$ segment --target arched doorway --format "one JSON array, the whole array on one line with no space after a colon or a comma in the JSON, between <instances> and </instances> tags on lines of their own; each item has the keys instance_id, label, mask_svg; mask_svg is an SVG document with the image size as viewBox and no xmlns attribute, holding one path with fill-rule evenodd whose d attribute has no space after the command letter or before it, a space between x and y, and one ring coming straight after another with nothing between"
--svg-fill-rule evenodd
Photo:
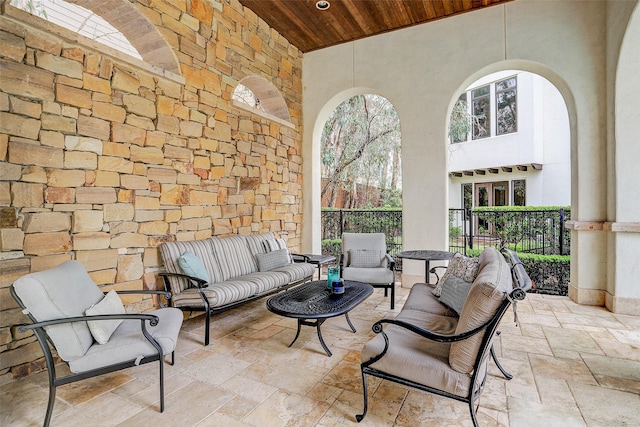
<instances>
[{"instance_id":1,"label":"arched doorway","mask_svg":"<svg viewBox=\"0 0 640 427\"><path fill-rule=\"evenodd\" d=\"M548 80L539 74L516 69L505 69L482 76L471 83L453 101L448 123L447 157L449 192L449 250L476 255L486 246L502 247L506 245L524 254L535 254L539 257L554 256L545 264L543 259L531 260L530 272L540 292L567 295L569 286L570 233L563 228L571 213L571 132L567 105L560 91Z\"/></svg>"}]
</instances>

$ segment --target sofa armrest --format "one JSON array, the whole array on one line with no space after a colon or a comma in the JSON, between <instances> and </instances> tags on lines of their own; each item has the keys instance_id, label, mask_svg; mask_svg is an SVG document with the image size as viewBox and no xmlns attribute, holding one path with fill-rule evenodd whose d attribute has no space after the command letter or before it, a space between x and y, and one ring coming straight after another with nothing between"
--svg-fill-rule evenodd
<instances>
[{"instance_id":1,"label":"sofa armrest","mask_svg":"<svg viewBox=\"0 0 640 427\"><path fill-rule=\"evenodd\" d=\"M310 257L306 255L300 254L291 253L291 256L294 262L304 262L308 263L310 261Z\"/></svg>"},{"instance_id":2,"label":"sofa armrest","mask_svg":"<svg viewBox=\"0 0 640 427\"><path fill-rule=\"evenodd\" d=\"M196 287L200 288L204 288L208 287L208 282L202 279L191 276L184 274L178 273L160 272L157 276L164 277L169 277L169 276L182 278L187 280L191 282L196 285Z\"/></svg>"}]
</instances>

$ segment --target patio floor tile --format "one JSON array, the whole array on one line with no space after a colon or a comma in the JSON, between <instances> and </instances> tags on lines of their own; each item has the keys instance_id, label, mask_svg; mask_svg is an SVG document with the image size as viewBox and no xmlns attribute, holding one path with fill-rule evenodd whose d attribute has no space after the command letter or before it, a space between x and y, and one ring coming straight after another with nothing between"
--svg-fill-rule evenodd
<instances>
[{"instance_id":1,"label":"patio floor tile","mask_svg":"<svg viewBox=\"0 0 640 427\"><path fill-rule=\"evenodd\" d=\"M359 363L362 346L374 335L370 327L375 320L397 315L409 291L398 286L395 310L391 311L382 290L378 290L349 315L358 332L352 334L343 317L328 320L322 327L322 334L334 356L328 358L319 343L315 328L304 327L296 343L288 347L295 334L296 320L276 316L266 309L264 300L253 302L213 317L211 345L203 347L203 316L185 321L178 343L175 366L165 365L166 412L159 413L158 364L150 364L59 388L51 426L95 425L120 426L307 426L472 426L467 404L369 377L369 411L362 423L356 424L355 415L362 411L363 397ZM607 426L640 425L640 317L613 314L600 307L579 306L565 297L530 294L518 306L519 325L514 324L512 311L505 314L495 346L499 361L515 378L508 382L491 360L478 412L480 426ZM29 426L42 424L48 393L47 374L42 372L0 385L0 426Z\"/></svg>"}]
</instances>

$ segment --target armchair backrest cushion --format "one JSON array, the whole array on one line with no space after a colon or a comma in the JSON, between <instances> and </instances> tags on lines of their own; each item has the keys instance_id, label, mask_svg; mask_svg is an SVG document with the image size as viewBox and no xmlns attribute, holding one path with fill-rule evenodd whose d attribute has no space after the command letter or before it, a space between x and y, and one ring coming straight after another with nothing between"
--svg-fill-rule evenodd
<instances>
[{"instance_id":1,"label":"armchair backrest cushion","mask_svg":"<svg viewBox=\"0 0 640 427\"><path fill-rule=\"evenodd\" d=\"M494 316L500 306L512 289L512 279L510 267L502 255L494 248L487 248L480 254L478 273L465 302L457 325L455 333L460 334L471 330L482 325ZM452 343L449 356L449 363L454 370L463 373L470 373L473 369L485 332L481 332L466 340Z\"/></svg>"},{"instance_id":2,"label":"armchair backrest cushion","mask_svg":"<svg viewBox=\"0 0 640 427\"><path fill-rule=\"evenodd\" d=\"M182 274L184 273L179 264L179 259L186 251L190 252L198 258L204 265L206 271L211 282L222 281L223 274L217 260L213 254L213 246L210 238L202 240L170 242L165 242L160 245L160 251L165 268L170 273L177 273ZM172 292L175 296L190 286L186 280L173 277L169 277Z\"/></svg>"},{"instance_id":3,"label":"armchair backrest cushion","mask_svg":"<svg viewBox=\"0 0 640 427\"><path fill-rule=\"evenodd\" d=\"M386 239L384 233L342 233L342 246L344 262L344 266L347 267L351 266L352 260L350 255L350 251L362 250L375 251L380 251L381 261L380 267L386 267L387 260L383 257L387 253L386 246Z\"/></svg>"},{"instance_id":4,"label":"armchair backrest cushion","mask_svg":"<svg viewBox=\"0 0 640 427\"><path fill-rule=\"evenodd\" d=\"M78 261L67 261L59 266L51 269L29 274L18 279L13 285L16 293L26 308L36 321L42 321L80 316L84 316L86 310L103 299L104 295L99 289L88 274L83 264ZM82 357L93 344L94 340L86 322L76 322L49 326L46 329L60 357L67 362Z\"/></svg>"}]
</instances>

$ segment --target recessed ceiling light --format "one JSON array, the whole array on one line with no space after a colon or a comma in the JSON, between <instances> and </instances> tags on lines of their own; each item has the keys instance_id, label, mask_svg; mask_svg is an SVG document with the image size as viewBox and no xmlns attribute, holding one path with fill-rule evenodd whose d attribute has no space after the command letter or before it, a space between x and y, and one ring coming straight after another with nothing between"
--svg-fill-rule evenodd
<instances>
[{"instance_id":1,"label":"recessed ceiling light","mask_svg":"<svg viewBox=\"0 0 640 427\"><path fill-rule=\"evenodd\" d=\"M316 3L316 8L320 10L327 10L330 6L330 5L329 1L323 0L318 0Z\"/></svg>"}]
</instances>

